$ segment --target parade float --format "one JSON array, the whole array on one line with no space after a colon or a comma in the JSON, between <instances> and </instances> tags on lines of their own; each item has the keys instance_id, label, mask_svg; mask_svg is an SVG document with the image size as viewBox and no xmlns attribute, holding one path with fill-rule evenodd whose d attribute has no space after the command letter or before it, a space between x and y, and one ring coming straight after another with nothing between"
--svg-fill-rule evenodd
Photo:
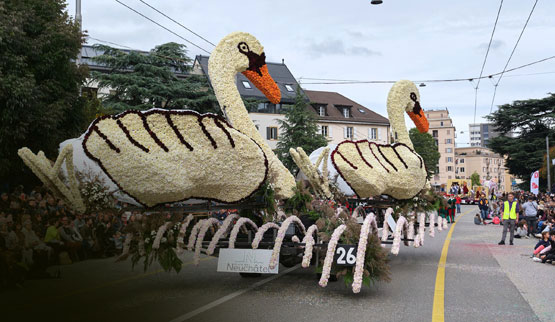
<instances>
[{"instance_id":1,"label":"parade float","mask_svg":"<svg viewBox=\"0 0 555 322\"><path fill-rule=\"evenodd\" d=\"M384 145L367 140L343 142L318 149L309 156L300 148L289 151L306 179L297 182L269 147L252 122L236 87L235 75L242 72L272 103L280 103L280 90L269 74L262 45L249 33L235 32L222 39L211 54L209 61L209 76L224 117L184 110L167 110L129 111L96 119L82 137L63 142L56 162L49 161L42 152L35 154L25 147L18 152L25 163L50 190L78 212L89 211L77 178L82 171L93 171L112 194L131 205L143 208L149 214L129 225L121 259L130 258L133 265L143 263L145 270L155 261L168 271L181 269L180 253L192 251L195 265L199 263L202 254L219 257L218 270L240 272L244 276L255 273L277 273L280 264L290 267L299 264L305 269L313 265L320 276L318 284L325 288L331 276L342 277L355 293L360 292L362 284L389 280L387 252L397 255L402 244L415 247L423 246L426 233L434 237L436 224L439 232L447 225L434 211L443 200L428 188L424 161L414 150L406 129L404 115L405 111L421 132L428 131L428 123L421 108L418 89L412 82L403 80L393 85L386 102L396 143ZM240 209L221 221L212 217L186 214L202 208L208 212L220 209ZM258 258L255 266L247 264L249 258ZM233 256L243 258L241 264L233 263ZM74 155L80 155L80 162L75 162ZM167 212L178 209L178 214Z\"/></svg>"}]
</instances>

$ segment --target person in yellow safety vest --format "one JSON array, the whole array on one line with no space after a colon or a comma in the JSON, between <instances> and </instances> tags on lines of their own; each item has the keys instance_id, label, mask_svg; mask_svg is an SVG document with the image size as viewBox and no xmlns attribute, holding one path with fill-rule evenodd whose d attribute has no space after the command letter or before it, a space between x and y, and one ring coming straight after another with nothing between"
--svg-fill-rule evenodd
<instances>
[{"instance_id":1,"label":"person in yellow safety vest","mask_svg":"<svg viewBox=\"0 0 555 322\"><path fill-rule=\"evenodd\" d=\"M506 235L508 229L510 232L510 245L513 245L515 225L519 218L519 205L518 201L514 199L514 193L509 193L507 198L508 200L503 203L502 216L502 223L503 227L502 240L497 245L505 245Z\"/></svg>"}]
</instances>

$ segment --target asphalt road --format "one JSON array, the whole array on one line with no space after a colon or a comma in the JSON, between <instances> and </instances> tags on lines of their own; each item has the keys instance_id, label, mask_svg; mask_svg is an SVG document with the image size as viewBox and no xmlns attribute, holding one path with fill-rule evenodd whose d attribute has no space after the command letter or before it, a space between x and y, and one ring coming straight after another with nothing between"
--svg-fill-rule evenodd
<instances>
[{"instance_id":1,"label":"asphalt road","mask_svg":"<svg viewBox=\"0 0 555 322\"><path fill-rule=\"evenodd\" d=\"M158 322L201 321L431 321L438 264L447 233L443 231L431 239L427 233L423 248L401 246L399 256L391 256L391 282L363 288L360 294L355 294L340 281L331 283L325 288L319 286L312 268L280 268L280 275L267 275L257 278L242 278L237 274L216 272L217 259L205 256L199 266L193 266L191 254L185 254L183 271L179 274L161 272L155 268L145 274L140 267L132 271L129 263L114 263L113 259L90 260L62 267L62 279L28 281L22 289L0 293L1 321L154 321ZM555 321L555 308L552 301L555 291L555 265L533 263L529 258L535 239L516 240L515 246L498 246L502 228L493 226L476 226L472 223L477 206L462 206L465 213L454 228L445 267L444 316L446 321Z\"/></svg>"}]
</instances>

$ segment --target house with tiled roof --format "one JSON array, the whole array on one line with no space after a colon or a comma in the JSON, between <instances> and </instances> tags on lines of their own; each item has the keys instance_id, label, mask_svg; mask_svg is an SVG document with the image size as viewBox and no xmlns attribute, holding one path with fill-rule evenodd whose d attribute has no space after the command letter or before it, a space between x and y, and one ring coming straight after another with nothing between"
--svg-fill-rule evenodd
<instances>
[{"instance_id":1,"label":"house with tiled roof","mask_svg":"<svg viewBox=\"0 0 555 322\"><path fill-rule=\"evenodd\" d=\"M312 112L316 114L319 128L322 134L328 137L330 143L337 144L345 140L361 140L366 139L385 144L389 144L389 138L390 124L388 119L337 92L303 90L309 99Z\"/></svg>"}]
</instances>

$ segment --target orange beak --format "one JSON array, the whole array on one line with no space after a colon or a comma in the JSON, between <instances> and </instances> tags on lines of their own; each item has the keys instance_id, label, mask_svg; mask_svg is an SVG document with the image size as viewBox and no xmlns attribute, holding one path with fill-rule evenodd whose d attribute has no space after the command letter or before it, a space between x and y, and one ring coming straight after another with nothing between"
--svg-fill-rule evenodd
<instances>
[{"instance_id":1,"label":"orange beak","mask_svg":"<svg viewBox=\"0 0 555 322\"><path fill-rule=\"evenodd\" d=\"M407 113L416 126L418 130L422 133L424 133L428 132L429 128L429 123L422 110L421 110L419 114L417 114L413 112L407 112Z\"/></svg>"},{"instance_id":2,"label":"orange beak","mask_svg":"<svg viewBox=\"0 0 555 322\"><path fill-rule=\"evenodd\" d=\"M266 64L265 64L259 68L260 74L258 72L251 70L247 70L241 73L244 75L268 98L271 103L276 104L280 103L281 97L281 93L279 88L275 82L270 75Z\"/></svg>"}]
</instances>

